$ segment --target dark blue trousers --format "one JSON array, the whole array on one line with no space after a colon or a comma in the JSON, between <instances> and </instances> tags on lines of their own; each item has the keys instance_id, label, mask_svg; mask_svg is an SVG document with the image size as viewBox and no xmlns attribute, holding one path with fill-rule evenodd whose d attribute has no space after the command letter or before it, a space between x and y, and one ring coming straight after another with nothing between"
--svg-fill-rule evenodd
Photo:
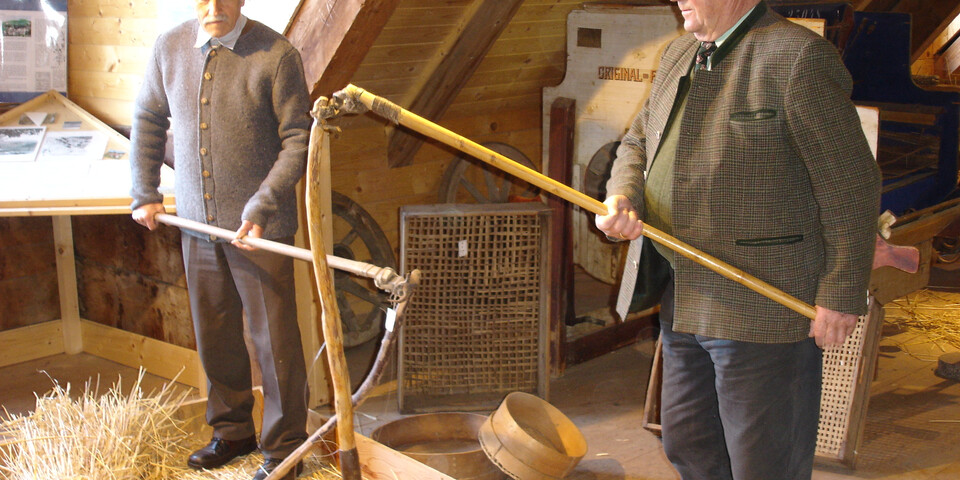
<instances>
[{"instance_id":1,"label":"dark blue trousers","mask_svg":"<svg viewBox=\"0 0 960 480\"><path fill-rule=\"evenodd\" d=\"M784 344L766 344L732 341L672 331L673 289L671 284L664 295L661 312L663 374L661 412L663 444L666 455L684 480L810 480L818 428L823 355L813 339Z\"/></svg>"}]
</instances>

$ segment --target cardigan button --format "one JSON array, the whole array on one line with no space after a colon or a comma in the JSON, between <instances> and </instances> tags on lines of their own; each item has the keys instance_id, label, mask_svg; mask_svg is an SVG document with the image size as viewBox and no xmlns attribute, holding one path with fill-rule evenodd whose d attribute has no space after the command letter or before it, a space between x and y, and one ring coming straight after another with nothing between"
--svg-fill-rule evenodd
<instances>
[{"instance_id":1,"label":"cardigan button","mask_svg":"<svg viewBox=\"0 0 960 480\"><path fill-rule=\"evenodd\" d=\"M200 99L202 105L206 105L209 104L209 101L207 97L202 97L201 100Z\"/></svg>"},{"instance_id":2,"label":"cardigan button","mask_svg":"<svg viewBox=\"0 0 960 480\"><path fill-rule=\"evenodd\" d=\"M207 217L207 221L210 222L212 222L214 220L214 216L212 215L208 215Z\"/></svg>"},{"instance_id":3,"label":"cardigan button","mask_svg":"<svg viewBox=\"0 0 960 480\"><path fill-rule=\"evenodd\" d=\"M204 74L204 78L207 80L211 80L212 78L212 74L209 72L205 72Z\"/></svg>"},{"instance_id":4,"label":"cardigan button","mask_svg":"<svg viewBox=\"0 0 960 480\"><path fill-rule=\"evenodd\" d=\"M201 147L200 152L200 154L206 156L208 152L206 148L205 147Z\"/></svg>"},{"instance_id":5,"label":"cardigan button","mask_svg":"<svg viewBox=\"0 0 960 480\"><path fill-rule=\"evenodd\" d=\"M202 172L202 176L206 178L211 176L209 175L211 175L209 171L205 170Z\"/></svg>"},{"instance_id":6,"label":"cardigan button","mask_svg":"<svg viewBox=\"0 0 960 480\"><path fill-rule=\"evenodd\" d=\"M208 128L208 124L204 122L201 122L200 124L200 128L201 130L205 130Z\"/></svg>"}]
</instances>

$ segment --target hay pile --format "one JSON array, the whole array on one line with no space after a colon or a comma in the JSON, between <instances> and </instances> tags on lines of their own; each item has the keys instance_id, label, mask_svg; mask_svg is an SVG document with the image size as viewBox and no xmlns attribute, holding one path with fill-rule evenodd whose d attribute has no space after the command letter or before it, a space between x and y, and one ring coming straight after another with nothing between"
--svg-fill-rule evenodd
<instances>
[{"instance_id":1,"label":"hay pile","mask_svg":"<svg viewBox=\"0 0 960 480\"><path fill-rule=\"evenodd\" d=\"M70 398L70 385L63 387L55 381L52 391L37 398L35 412L24 415L13 415L5 410L0 418L0 478L14 480L50 480L61 479L122 480L198 479L247 480L263 460L259 454L249 455L217 470L209 471L195 471L186 467L186 458L193 449L209 441L183 429L189 422L176 414L189 392L177 393L173 383L164 385L159 394L145 395L140 386L144 375L142 369L129 393L124 395L120 379L103 395L98 396L99 385L86 384L83 394L76 400ZM298 478L316 480L340 479L340 475L332 468L316 459L306 459L307 472Z\"/></svg>"},{"instance_id":2,"label":"hay pile","mask_svg":"<svg viewBox=\"0 0 960 480\"><path fill-rule=\"evenodd\" d=\"M889 303L885 307L885 322L896 326L902 330L922 333L928 341L935 343L944 351L943 344L947 344L960 350L960 293L935 291L922 289Z\"/></svg>"},{"instance_id":3,"label":"hay pile","mask_svg":"<svg viewBox=\"0 0 960 480\"><path fill-rule=\"evenodd\" d=\"M96 396L99 385L86 385L85 391L75 402L70 396L70 385L63 387L55 381L53 391L37 398L35 412L21 416L9 414L5 409L0 428L0 473L6 478L27 480L80 478L99 479L167 479L172 473L171 465L183 459L184 449L183 444L188 435L172 417L187 393L177 396L168 383L157 395L145 396L140 386L144 373L142 369L129 394L123 395L120 380L104 395Z\"/></svg>"}]
</instances>

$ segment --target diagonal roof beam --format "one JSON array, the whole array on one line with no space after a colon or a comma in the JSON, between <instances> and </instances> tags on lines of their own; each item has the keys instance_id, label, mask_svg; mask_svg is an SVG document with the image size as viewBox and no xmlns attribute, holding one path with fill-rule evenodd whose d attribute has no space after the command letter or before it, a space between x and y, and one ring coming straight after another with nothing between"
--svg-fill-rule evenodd
<instances>
[{"instance_id":1,"label":"diagonal roof beam","mask_svg":"<svg viewBox=\"0 0 960 480\"><path fill-rule=\"evenodd\" d=\"M303 59L306 79L311 88L312 97L327 96L347 85L393 12L401 0L303 0L286 29L286 36L300 52Z\"/></svg>"},{"instance_id":2,"label":"diagonal roof beam","mask_svg":"<svg viewBox=\"0 0 960 480\"><path fill-rule=\"evenodd\" d=\"M906 0L901 2L894 11L902 12L911 14L911 63L919 59L935 40L939 34L949 27L950 23L960 14L960 4L955 0Z\"/></svg>"},{"instance_id":3,"label":"diagonal roof beam","mask_svg":"<svg viewBox=\"0 0 960 480\"><path fill-rule=\"evenodd\" d=\"M507 26L523 1L519 0L474 0L461 25L444 44L409 95L412 99L405 108L431 121L436 121L442 116L479 65L495 41ZM421 145L421 139L401 129L391 129L387 153L389 165L393 167L408 165Z\"/></svg>"}]
</instances>

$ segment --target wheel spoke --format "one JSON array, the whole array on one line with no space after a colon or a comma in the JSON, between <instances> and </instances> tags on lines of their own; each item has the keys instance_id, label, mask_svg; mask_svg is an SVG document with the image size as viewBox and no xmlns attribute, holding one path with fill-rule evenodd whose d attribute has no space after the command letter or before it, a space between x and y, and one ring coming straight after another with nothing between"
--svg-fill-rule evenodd
<instances>
[{"instance_id":1,"label":"wheel spoke","mask_svg":"<svg viewBox=\"0 0 960 480\"><path fill-rule=\"evenodd\" d=\"M364 301L378 307L384 300L384 297L368 289L351 279L350 281L344 282L340 286L344 292L351 294Z\"/></svg>"},{"instance_id":2,"label":"wheel spoke","mask_svg":"<svg viewBox=\"0 0 960 480\"><path fill-rule=\"evenodd\" d=\"M359 234L358 230L355 228L351 228L351 230L346 233L341 239L340 241L334 242L337 244L347 246L351 245L355 240Z\"/></svg>"},{"instance_id":3,"label":"wheel spoke","mask_svg":"<svg viewBox=\"0 0 960 480\"><path fill-rule=\"evenodd\" d=\"M346 295L342 288L336 288L342 285L335 285L336 290L335 294L337 301L337 306L340 314L341 322L345 331L357 331L361 328L358 324L358 317L352 308L349 301L347 300Z\"/></svg>"},{"instance_id":4,"label":"wheel spoke","mask_svg":"<svg viewBox=\"0 0 960 480\"><path fill-rule=\"evenodd\" d=\"M490 199L493 203L499 203L503 201L501 198L501 193L495 176L488 168L482 168L482 172Z\"/></svg>"},{"instance_id":5,"label":"wheel spoke","mask_svg":"<svg viewBox=\"0 0 960 480\"><path fill-rule=\"evenodd\" d=\"M488 203L486 198L479 191L474 184L470 182L464 177L460 181L462 186L469 192L478 203Z\"/></svg>"}]
</instances>

